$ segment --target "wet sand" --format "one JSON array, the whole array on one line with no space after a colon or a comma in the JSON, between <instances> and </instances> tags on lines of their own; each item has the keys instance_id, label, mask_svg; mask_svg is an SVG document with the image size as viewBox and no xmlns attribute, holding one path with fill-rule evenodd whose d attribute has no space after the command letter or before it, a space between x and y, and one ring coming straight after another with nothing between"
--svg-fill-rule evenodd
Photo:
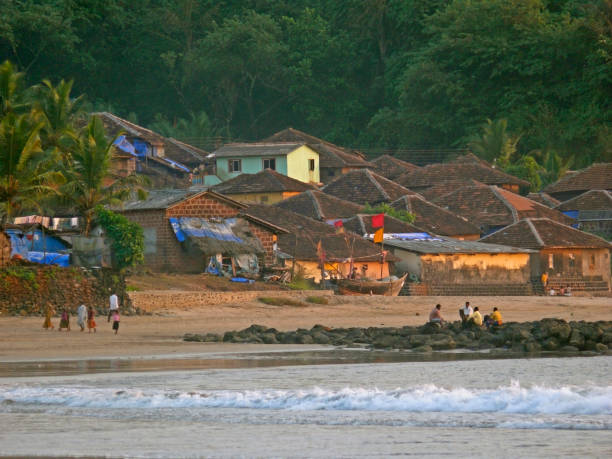
<instances>
[{"instance_id":1,"label":"wet sand","mask_svg":"<svg viewBox=\"0 0 612 459\"><path fill-rule=\"evenodd\" d=\"M72 332L47 331L42 329L43 317L0 317L0 361L29 361L113 358L140 358L158 356L194 356L209 353L270 352L288 349L286 345L269 345L185 342L181 340L185 333L218 333L246 328L252 324L259 324L283 330L294 330L298 328L310 328L317 323L332 327L368 327L417 325L425 323L429 312L436 303L443 304L442 312L447 319L458 320L458 308L466 299L457 297L334 297L329 305L309 305L304 307L274 306L253 302L238 304L227 304L183 310L160 309L149 316L123 316L118 336L114 335L105 317L98 317L98 333L79 332L75 317L71 318ZM476 297L470 299L473 306L479 306L483 314L489 313L495 305L499 307L505 321L532 321L548 317L584 321L612 320L612 297ZM54 323L56 327L59 321L56 317Z\"/></svg>"}]
</instances>

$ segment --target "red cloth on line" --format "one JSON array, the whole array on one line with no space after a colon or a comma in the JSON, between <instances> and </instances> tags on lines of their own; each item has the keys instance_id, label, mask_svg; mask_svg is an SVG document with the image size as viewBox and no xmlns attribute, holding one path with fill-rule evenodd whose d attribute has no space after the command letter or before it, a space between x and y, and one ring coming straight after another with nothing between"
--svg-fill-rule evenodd
<instances>
[{"instance_id":1,"label":"red cloth on line","mask_svg":"<svg viewBox=\"0 0 612 459\"><path fill-rule=\"evenodd\" d=\"M372 218L372 227L375 228L380 228L384 226L384 214L380 213L382 214L373 215Z\"/></svg>"}]
</instances>

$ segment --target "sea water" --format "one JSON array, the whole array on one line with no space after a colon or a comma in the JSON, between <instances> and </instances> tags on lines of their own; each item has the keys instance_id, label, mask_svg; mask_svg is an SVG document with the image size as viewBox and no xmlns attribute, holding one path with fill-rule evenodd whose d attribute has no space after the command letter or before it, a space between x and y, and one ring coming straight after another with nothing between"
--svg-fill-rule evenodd
<instances>
[{"instance_id":1,"label":"sea water","mask_svg":"<svg viewBox=\"0 0 612 459\"><path fill-rule=\"evenodd\" d=\"M256 362L270 359L264 355L234 358L245 362L244 368L142 372L118 372L0 379L0 453L4 455L39 456L165 457L388 457L392 456L531 457L612 457L612 357L475 360L416 362L374 363L286 365L259 367Z\"/></svg>"}]
</instances>

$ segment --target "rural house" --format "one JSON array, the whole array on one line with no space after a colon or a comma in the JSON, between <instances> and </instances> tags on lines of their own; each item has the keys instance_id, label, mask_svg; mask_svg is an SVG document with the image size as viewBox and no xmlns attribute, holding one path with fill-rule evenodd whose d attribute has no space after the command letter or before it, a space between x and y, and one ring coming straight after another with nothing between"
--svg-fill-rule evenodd
<instances>
[{"instance_id":1,"label":"rural house","mask_svg":"<svg viewBox=\"0 0 612 459\"><path fill-rule=\"evenodd\" d=\"M340 199L320 191L309 190L287 199L276 204L277 207L294 212L319 221L329 222L345 218L349 218L363 211L362 206L346 200Z\"/></svg>"},{"instance_id":2,"label":"rural house","mask_svg":"<svg viewBox=\"0 0 612 459\"><path fill-rule=\"evenodd\" d=\"M211 257L221 256L232 260L228 262L239 264L246 259L253 263L257 260L258 266L268 266L274 262L274 245L278 235L287 232L283 228L246 216L237 216L248 206L212 191L182 190L152 190L146 200L136 200L125 203L123 208L114 210L143 227L145 239L145 266L155 271L196 272L203 272L207 266Z\"/></svg>"},{"instance_id":3,"label":"rural house","mask_svg":"<svg viewBox=\"0 0 612 459\"><path fill-rule=\"evenodd\" d=\"M302 269L306 278L312 278L319 283L321 278L321 261L324 260L324 270L333 278L340 278L348 276L352 267L365 268L376 277L387 277L390 269L389 263L396 259L392 256L387 256L382 260L380 247L367 240L353 233L338 234L333 226L275 206L253 205L242 211L240 215L247 216L285 229L289 232L278 235L278 243L279 255L288 260L295 259L296 269Z\"/></svg>"},{"instance_id":4,"label":"rural house","mask_svg":"<svg viewBox=\"0 0 612 459\"><path fill-rule=\"evenodd\" d=\"M375 167L374 172L390 180L394 180L404 174L413 172L421 168L413 164L385 154L371 161L371 162Z\"/></svg>"},{"instance_id":5,"label":"rural house","mask_svg":"<svg viewBox=\"0 0 612 459\"><path fill-rule=\"evenodd\" d=\"M612 163L595 163L590 166L582 170L571 173L567 173L556 182L544 188L543 191L549 194L562 202L575 197L585 192L592 190L603 190L612 191Z\"/></svg>"},{"instance_id":6,"label":"rural house","mask_svg":"<svg viewBox=\"0 0 612 459\"><path fill-rule=\"evenodd\" d=\"M598 237L545 218L524 219L483 238L481 242L510 245L539 251L531 260L532 277L539 279L542 273L548 273L548 286L558 291L560 287L570 287L572 292L605 293L610 292L610 251L612 245L603 239Z\"/></svg>"},{"instance_id":7,"label":"rural house","mask_svg":"<svg viewBox=\"0 0 612 459\"><path fill-rule=\"evenodd\" d=\"M430 164L415 171L404 174L395 180L399 184L416 192L421 193L429 188L446 181L472 179L487 185L495 185L501 188L518 193L520 188L528 188L531 183L508 174L493 167L487 163L470 154L458 158L451 162L447 163Z\"/></svg>"},{"instance_id":8,"label":"rural house","mask_svg":"<svg viewBox=\"0 0 612 459\"><path fill-rule=\"evenodd\" d=\"M395 201L390 204L393 208L409 212L415 216L414 224L425 231L433 234L447 236L462 240L476 240L480 238L480 229L476 226L465 219L454 214L426 200L418 194L404 196Z\"/></svg>"},{"instance_id":9,"label":"rural house","mask_svg":"<svg viewBox=\"0 0 612 459\"><path fill-rule=\"evenodd\" d=\"M487 295L531 295L533 291L531 285L530 256L531 250L500 245L483 243L474 241L460 241L440 236L433 236L425 234L405 235L398 237L385 238L384 245L400 260L395 263L395 274L400 276L408 272L409 280L404 288L404 293L414 295L452 296L457 295L466 296Z\"/></svg>"},{"instance_id":10,"label":"rural house","mask_svg":"<svg viewBox=\"0 0 612 459\"><path fill-rule=\"evenodd\" d=\"M292 128L287 128L272 135L261 142L288 142L305 143L319 153L319 160L320 180L323 184L328 183L335 178L352 170L370 168L374 166L367 161L364 154L355 150L341 147L324 140Z\"/></svg>"},{"instance_id":11,"label":"rural house","mask_svg":"<svg viewBox=\"0 0 612 459\"><path fill-rule=\"evenodd\" d=\"M537 202L550 208L554 208L560 204L561 202L548 194L543 192L531 192L526 195L527 198Z\"/></svg>"},{"instance_id":12,"label":"rural house","mask_svg":"<svg viewBox=\"0 0 612 459\"><path fill-rule=\"evenodd\" d=\"M321 191L341 199L363 205L367 204L374 205L382 203L389 203L396 200L405 195L414 194L414 192L367 169L362 169L349 172L337 178L333 181L322 188Z\"/></svg>"},{"instance_id":13,"label":"rural house","mask_svg":"<svg viewBox=\"0 0 612 459\"><path fill-rule=\"evenodd\" d=\"M314 185L290 178L275 171L270 169L265 169L255 174L248 174L244 173L213 187L212 190L238 201L249 204L254 203L269 204L273 204L306 191L318 189Z\"/></svg>"},{"instance_id":14,"label":"rural house","mask_svg":"<svg viewBox=\"0 0 612 459\"><path fill-rule=\"evenodd\" d=\"M345 230L350 231L365 237L376 232L376 228L373 227L372 222L372 214L357 214L350 218L342 220ZM404 221L388 215L384 215L384 234L403 233L422 233L424 230Z\"/></svg>"},{"instance_id":15,"label":"rural house","mask_svg":"<svg viewBox=\"0 0 612 459\"><path fill-rule=\"evenodd\" d=\"M485 235L525 218L549 218L567 225L573 224L574 220L558 211L496 186L476 185L463 187L455 191L440 197L432 202L464 218L481 229L481 234Z\"/></svg>"},{"instance_id":16,"label":"rural house","mask_svg":"<svg viewBox=\"0 0 612 459\"><path fill-rule=\"evenodd\" d=\"M319 170L319 154L309 145L301 141L300 143L236 143L226 144L212 153L216 160L216 167L217 175L221 181L225 181L244 173L255 174L268 168L288 177L307 183L319 183L320 179Z\"/></svg>"},{"instance_id":17,"label":"rural house","mask_svg":"<svg viewBox=\"0 0 612 459\"><path fill-rule=\"evenodd\" d=\"M579 222L577 226L581 230L601 236L609 240L612 239L612 192L605 190L591 190L564 202L555 207L555 208Z\"/></svg>"}]
</instances>

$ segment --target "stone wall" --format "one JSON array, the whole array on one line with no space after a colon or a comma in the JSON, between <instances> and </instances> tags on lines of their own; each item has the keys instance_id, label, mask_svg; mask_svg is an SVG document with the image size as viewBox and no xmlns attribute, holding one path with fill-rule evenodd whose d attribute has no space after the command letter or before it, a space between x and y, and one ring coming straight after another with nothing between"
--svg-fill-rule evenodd
<instances>
[{"instance_id":1,"label":"stone wall","mask_svg":"<svg viewBox=\"0 0 612 459\"><path fill-rule=\"evenodd\" d=\"M192 309L230 303L241 303L254 301L259 297L290 297L293 299L304 299L309 296L333 296L333 290L286 291L288 290L270 291L246 291L236 292L202 291L198 292L190 291L155 291L127 292L134 307L144 311L151 312L165 308L180 309Z\"/></svg>"}]
</instances>

